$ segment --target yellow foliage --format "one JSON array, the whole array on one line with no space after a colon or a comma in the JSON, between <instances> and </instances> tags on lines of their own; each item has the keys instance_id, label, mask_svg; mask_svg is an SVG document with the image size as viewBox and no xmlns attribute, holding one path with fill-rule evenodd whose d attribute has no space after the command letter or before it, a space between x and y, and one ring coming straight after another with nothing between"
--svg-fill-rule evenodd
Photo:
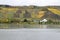
<instances>
[{"instance_id":1,"label":"yellow foliage","mask_svg":"<svg viewBox=\"0 0 60 40\"><path fill-rule=\"evenodd\" d=\"M44 16L45 11L41 11L37 14L37 18L42 18L40 17Z\"/></svg>"},{"instance_id":2,"label":"yellow foliage","mask_svg":"<svg viewBox=\"0 0 60 40\"><path fill-rule=\"evenodd\" d=\"M49 8L47 9L55 14L60 15L60 10L53 8Z\"/></svg>"},{"instance_id":3,"label":"yellow foliage","mask_svg":"<svg viewBox=\"0 0 60 40\"><path fill-rule=\"evenodd\" d=\"M8 22L10 20L6 19L1 19L1 22Z\"/></svg>"},{"instance_id":4,"label":"yellow foliage","mask_svg":"<svg viewBox=\"0 0 60 40\"><path fill-rule=\"evenodd\" d=\"M3 11L12 11L10 12L16 11L19 9L17 8L3 8Z\"/></svg>"}]
</instances>

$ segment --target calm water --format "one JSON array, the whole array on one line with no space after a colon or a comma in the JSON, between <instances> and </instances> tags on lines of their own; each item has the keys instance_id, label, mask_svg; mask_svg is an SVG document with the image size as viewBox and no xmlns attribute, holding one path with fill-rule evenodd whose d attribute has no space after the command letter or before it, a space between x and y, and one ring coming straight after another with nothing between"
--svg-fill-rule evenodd
<instances>
[{"instance_id":1,"label":"calm water","mask_svg":"<svg viewBox=\"0 0 60 40\"><path fill-rule=\"evenodd\" d=\"M60 25L43 25L35 24L37 25L33 24L34 25L30 24L0 24L0 28L40 28L44 29L51 28L60 28Z\"/></svg>"},{"instance_id":2,"label":"calm water","mask_svg":"<svg viewBox=\"0 0 60 40\"><path fill-rule=\"evenodd\" d=\"M0 29L0 40L60 40L60 29Z\"/></svg>"}]
</instances>

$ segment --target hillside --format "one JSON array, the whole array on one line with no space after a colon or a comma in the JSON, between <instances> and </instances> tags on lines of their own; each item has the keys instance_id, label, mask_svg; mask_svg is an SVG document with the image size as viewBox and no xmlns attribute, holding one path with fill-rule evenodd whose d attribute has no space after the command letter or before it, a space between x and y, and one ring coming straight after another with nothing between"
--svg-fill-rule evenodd
<instances>
[{"instance_id":1,"label":"hillside","mask_svg":"<svg viewBox=\"0 0 60 40\"><path fill-rule=\"evenodd\" d=\"M2 21L6 20L19 19L20 20L27 19L32 20L39 19L48 18L46 19L51 19L56 20L54 19L60 20L60 6L47 6L43 7L35 6L16 6L4 5L0 5L0 20L4 20Z\"/></svg>"}]
</instances>

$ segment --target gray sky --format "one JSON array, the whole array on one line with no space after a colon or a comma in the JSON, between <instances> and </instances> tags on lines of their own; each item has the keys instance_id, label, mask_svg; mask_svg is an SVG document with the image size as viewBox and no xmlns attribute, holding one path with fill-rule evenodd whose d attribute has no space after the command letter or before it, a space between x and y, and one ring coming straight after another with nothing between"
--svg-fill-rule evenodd
<instances>
[{"instance_id":1,"label":"gray sky","mask_svg":"<svg viewBox=\"0 0 60 40\"><path fill-rule=\"evenodd\" d=\"M60 5L60 0L0 0L0 4L6 4L15 6L19 6L28 5L26 6L30 5L34 5L41 6L54 5Z\"/></svg>"}]
</instances>

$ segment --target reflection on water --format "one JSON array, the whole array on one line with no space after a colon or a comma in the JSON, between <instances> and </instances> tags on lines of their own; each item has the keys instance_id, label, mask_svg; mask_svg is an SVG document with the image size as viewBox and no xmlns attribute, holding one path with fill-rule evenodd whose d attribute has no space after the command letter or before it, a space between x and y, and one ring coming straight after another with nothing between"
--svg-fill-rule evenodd
<instances>
[{"instance_id":1,"label":"reflection on water","mask_svg":"<svg viewBox=\"0 0 60 40\"><path fill-rule=\"evenodd\" d=\"M60 28L60 25L45 25L33 24L34 25L30 24L0 24L0 28L45 28L43 29L52 28Z\"/></svg>"}]
</instances>

